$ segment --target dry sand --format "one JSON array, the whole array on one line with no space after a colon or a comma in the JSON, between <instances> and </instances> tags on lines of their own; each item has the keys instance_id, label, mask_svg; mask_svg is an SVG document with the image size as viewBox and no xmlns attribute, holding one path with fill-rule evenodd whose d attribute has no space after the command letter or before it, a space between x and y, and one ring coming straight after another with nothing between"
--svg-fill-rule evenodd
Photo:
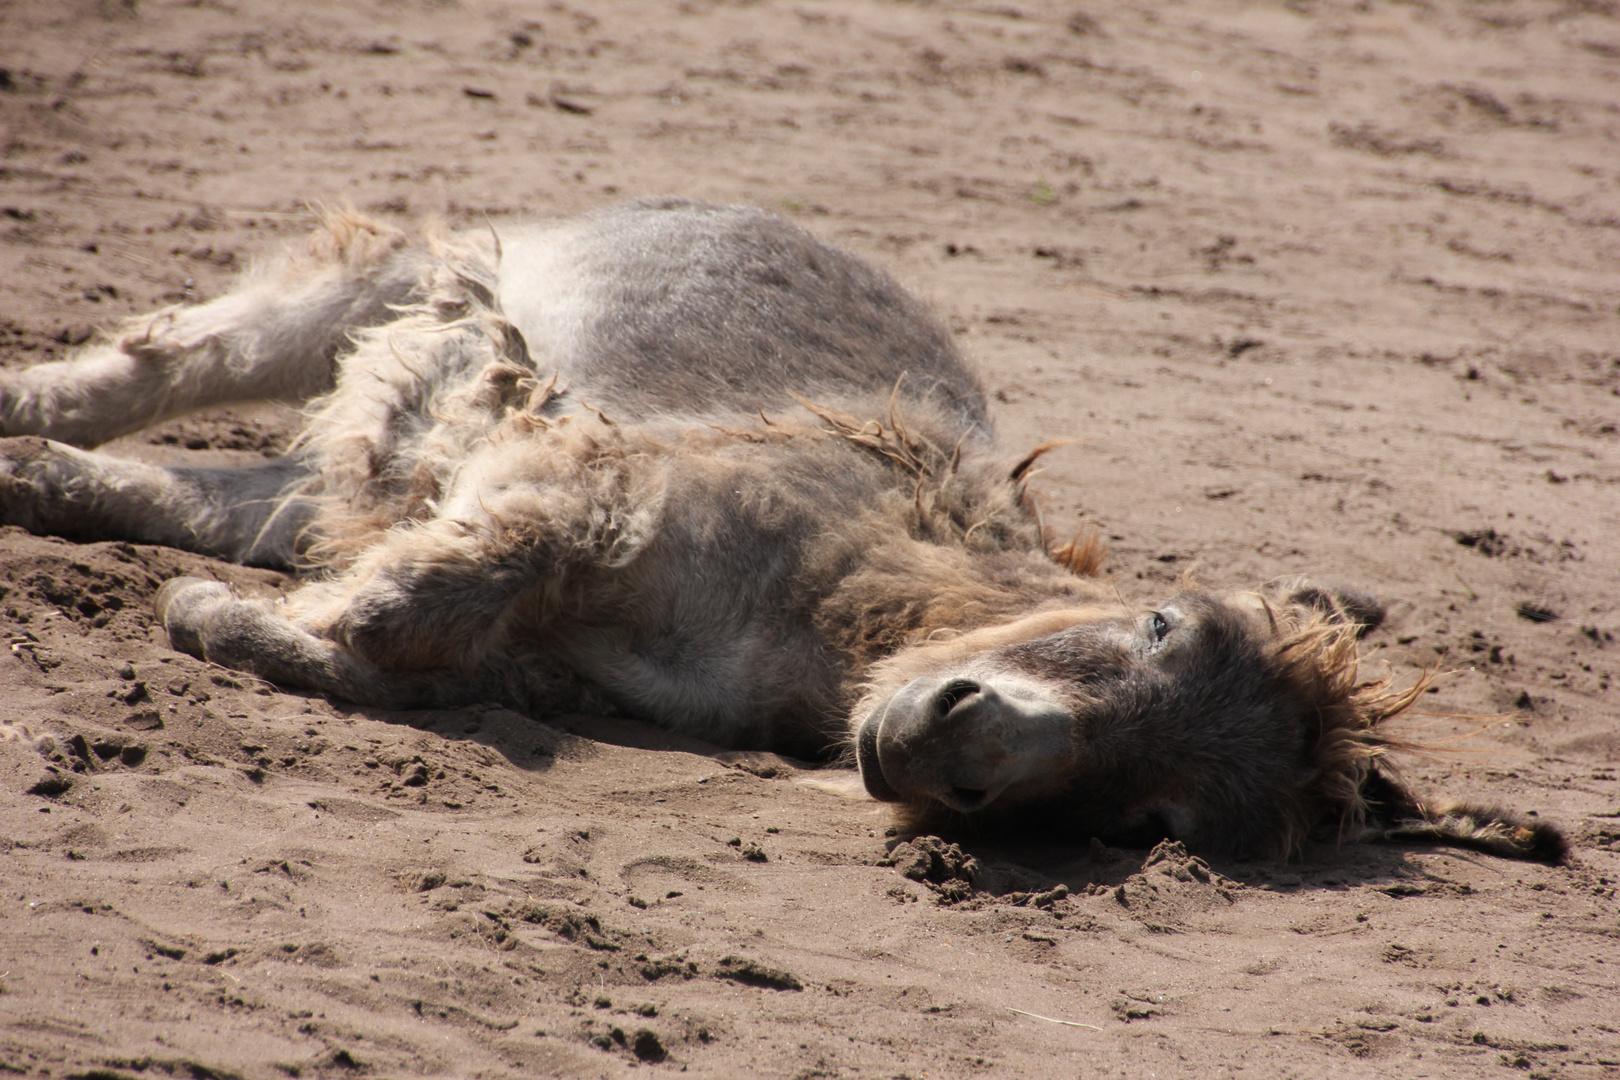
<instances>
[{"instance_id":1,"label":"dry sand","mask_svg":"<svg viewBox=\"0 0 1620 1080\"><path fill-rule=\"evenodd\" d=\"M221 292L233 273L301 234L311 201L479 225L661 191L762 205L883 264L936 305L985 371L1009 446L1074 436L1040 480L1055 530L1093 521L1111 538L1110 572L1128 597L1161 596L1189 567L1217 587L1305 574L1379 591L1395 616L1369 643L1366 674L1444 666L1430 709L1512 717L1406 769L1422 789L1538 812L1569 830L1575 861L1555 869L1442 850L1322 846L1296 864L1200 864L1179 853L965 844L980 870L971 889L960 851L912 845L887 855L886 816L847 781L583 716L549 725L497 709L397 715L282 692L171 651L148 614L155 587L181 571L274 591L282 579L155 547L74 543L0 529L0 722L0 1069L49 1077L618 1076L634 1068L728 1077L1614 1076L1620 1073L1620 727L1614 714L1620 517L1620 10L1609 0L1107 4L814 0L751 3L198 0L13 0L0 6L0 360L10 367L48 359L122 315ZM120 444L129 453L237 461L284 446L289 416L261 408L193 416ZM1474 729L1446 718L1410 721L1408 733L1442 743Z\"/></svg>"}]
</instances>

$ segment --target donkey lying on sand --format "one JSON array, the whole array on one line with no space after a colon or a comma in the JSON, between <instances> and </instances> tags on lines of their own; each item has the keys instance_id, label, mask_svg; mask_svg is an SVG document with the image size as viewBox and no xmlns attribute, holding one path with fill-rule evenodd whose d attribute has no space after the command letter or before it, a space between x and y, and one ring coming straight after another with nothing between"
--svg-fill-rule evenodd
<instances>
[{"instance_id":1,"label":"donkey lying on sand","mask_svg":"<svg viewBox=\"0 0 1620 1080\"><path fill-rule=\"evenodd\" d=\"M1370 597L1308 588L1273 597L1185 592L1151 608L1128 607L1083 573L1089 554L1073 545L1050 552L1022 482L1035 455L1015 463L997 448L982 388L930 312L880 272L776 218L751 210L659 199L497 237L416 237L356 215L333 215L304 255L281 262L220 299L139 319L71 359L4 375L1 389L0 521L69 537L140 540L310 575L282 604L237 598L224 584L182 577L162 587L155 606L176 648L281 684L388 708L439 707L495 699L535 712L607 707L723 745L822 758L851 745L869 793L897 804L912 827L1027 825L1048 836L1141 845L1169 835L1212 854L1289 855L1311 835L1430 839L1556 862L1564 850L1558 831L1492 811L1427 806L1379 770L1392 741L1379 727L1420 693L1356 681L1356 637L1382 615ZM266 397L311 402L293 452L256 468L157 468L79 449L201 406Z\"/></svg>"}]
</instances>

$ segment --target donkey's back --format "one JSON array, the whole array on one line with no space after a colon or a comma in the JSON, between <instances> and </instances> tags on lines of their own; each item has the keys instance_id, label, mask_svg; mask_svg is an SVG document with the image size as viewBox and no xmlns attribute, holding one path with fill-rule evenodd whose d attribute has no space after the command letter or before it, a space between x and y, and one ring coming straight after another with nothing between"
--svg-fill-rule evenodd
<instances>
[{"instance_id":1,"label":"donkey's back","mask_svg":"<svg viewBox=\"0 0 1620 1080\"><path fill-rule=\"evenodd\" d=\"M557 373L563 406L571 396L619 419L757 412L792 406L797 398L831 403L894 393L903 406L923 405L957 427L956 435L988 440L991 430L984 392L938 319L887 274L780 218L755 209L664 198L640 200L553 225L521 227L499 233L497 299L506 319L523 335L538 370Z\"/></svg>"}]
</instances>

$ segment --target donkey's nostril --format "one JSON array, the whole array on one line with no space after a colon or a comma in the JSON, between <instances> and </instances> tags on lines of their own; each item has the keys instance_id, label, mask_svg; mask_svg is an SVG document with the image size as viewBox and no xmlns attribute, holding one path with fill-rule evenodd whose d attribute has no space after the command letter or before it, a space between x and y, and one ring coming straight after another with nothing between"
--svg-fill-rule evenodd
<instances>
[{"instance_id":1,"label":"donkey's nostril","mask_svg":"<svg viewBox=\"0 0 1620 1080\"><path fill-rule=\"evenodd\" d=\"M968 679L952 679L937 691L936 704L938 715L942 717L947 715L963 701L980 692L981 688L976 682Z\"/></svg>"}]
</instances>

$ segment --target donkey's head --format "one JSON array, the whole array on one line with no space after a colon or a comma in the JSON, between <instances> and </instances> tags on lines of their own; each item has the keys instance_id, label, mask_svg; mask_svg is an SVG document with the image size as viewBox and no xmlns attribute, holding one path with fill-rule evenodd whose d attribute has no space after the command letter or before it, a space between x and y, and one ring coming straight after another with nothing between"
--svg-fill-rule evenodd
<instances>
[{"instance_id":1,"label":"donkey's head","mask_svg":"<svg viewBox=\"0 0 1620 1080\"><path fill-rule=\"evenodd\" d=\"M1289 857L1311 836L1429 839L1553 862L1563 855L1563 841L1551 826L1528 826L1500 812L1424 806L1378 764L1397 741L1380 729L1381 722L1407 709L1424 689L1423 682L1405 690L1357 679L1357 638L1384 617L1379 605L1363 593L1303 588L1276 602L1255 594L1182 593L1153 609L1099 608L1046 613L1012 624L906 650L879 666L853 720L858 761L866 788L876 798L900 804L908 826L1014 829L1031 836L1143 846L1168 836L1210 853L1255 857Z\"/></svg>"}]
</instances>

